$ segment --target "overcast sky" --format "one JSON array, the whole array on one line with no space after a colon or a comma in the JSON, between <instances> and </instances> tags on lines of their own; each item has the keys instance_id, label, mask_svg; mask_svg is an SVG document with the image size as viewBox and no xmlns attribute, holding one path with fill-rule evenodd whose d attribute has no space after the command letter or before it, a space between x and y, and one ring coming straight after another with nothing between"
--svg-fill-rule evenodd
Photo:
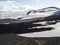
<instances>
[{"instance_id":1,"label":"overcast sky","mask_svg":"<svg viewBox=\"0 0 60 45\"><path fill-rule=\"evenodd\" d=\"M13 8L17 10L24 9L23 10L27 8L28 9L32 8L36 9L40 8L38 9L47 7L51 6L55 6L60 8L60 0L0 0L0 9L3 10L1 9L5 10L9 10L9 9L12 10L12 7ZM15 8L15 7L16 7L17 8ZM24 7L25 8L23 8L23 7ZM11 8L11 9L10 9L10 8Z\"/></svg>"}]
</instances>

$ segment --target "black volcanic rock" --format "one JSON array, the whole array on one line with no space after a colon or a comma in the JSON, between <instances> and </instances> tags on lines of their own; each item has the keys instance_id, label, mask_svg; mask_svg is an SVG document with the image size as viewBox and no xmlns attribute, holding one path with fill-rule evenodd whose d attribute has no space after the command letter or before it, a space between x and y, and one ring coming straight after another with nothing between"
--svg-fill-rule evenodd
<instances>
[{"instance_id":1,"label":"black volcanic rock","mask_svg":"<svg viewBox=\"0 0 60 45\"><path fill-rule=\"evenodd\" d=\"M56 12L52 15L60 15L60 10Z\"/></svg>"},{"instance_id":2,"label":"black volcanic rock","mask_svg":"<svg viewBox=\"0 0 60 45\"><path fill-rule=\"evenodd\" d=\"M7 24L9 25L4 24L0 24L0 34L4 34L8 33L6 34L11 33L17 34L26 33L36 32L47 31L48 29L48 31L54 28L50 27L42 28L40 28L28 29L28 28L34 27L39 25L35 24L35 25L31 23L27 23L21 24L23 23L20 24ZM42 26L44 25L40 25L38 26Z\"/></svg>"},{"instance_id":3,"label":"black volcanic rock","mask_svg":"<svg viewBox=\"0 0 60 45\"><path fill-rule=\"evenodd\" d=\"M60 11L56 11L55 13L45 18L46 21L55 20L60 20Z\"/></svg>"},{"instance_id":4,"label":"black volcanic rock","mask_svg":"<svg viewBox=\"0 0 60 45\"><path fill-rule=\"evenodd\" d=\"M46 7L49 8L59 9L59 8L52 6L54 7Z\"/></svg>"},{"instance_id":5,"label":"black volcanic rock","mask_svg":"<svg viewBox=\"0 0 60 45\"><path fill-rule=\"evenodd\" d=\"M31 10L27 12L27 15L31 14L29 13L34 13L38 11L35 10Z\"/></svg>"}]
</instances>

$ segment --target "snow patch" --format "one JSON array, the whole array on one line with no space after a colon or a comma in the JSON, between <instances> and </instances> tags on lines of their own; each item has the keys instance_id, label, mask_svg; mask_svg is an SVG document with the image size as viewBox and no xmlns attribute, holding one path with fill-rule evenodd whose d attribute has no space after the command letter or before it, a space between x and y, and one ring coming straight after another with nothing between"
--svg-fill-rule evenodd
<instances>
[{"instance_id":1,"label":"snow patch","mask_svg":"<svg viewBox=\"0 0 60 45\"><path fill-rule=\"evenodd\" d=\"M31 37L59 37L60 35L60 22L54 25L49 25L50 27L54 27L54 30L48 31L39 32L29 33L21 34L17 34L18 36ZM47 25L47 27L48 27L48 26Z\"/></svg>"}]
</instances>

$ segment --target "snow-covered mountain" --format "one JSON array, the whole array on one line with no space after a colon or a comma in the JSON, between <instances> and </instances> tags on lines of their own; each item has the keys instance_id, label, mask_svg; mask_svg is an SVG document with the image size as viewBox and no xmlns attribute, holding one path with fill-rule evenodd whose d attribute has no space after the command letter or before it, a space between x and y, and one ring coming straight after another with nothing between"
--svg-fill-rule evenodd
<instances>
[{"instance_id":1,"label":"snow-covered mountain","mask_svg":"<svg viewBox=\"0 0 60 45\"><path fill-rule=\"evenodd\" d=\"M39 11L39 13L43 12L41 13L51 11L56 11L60 10L59 8L55 7L48 7L46 8L34 10L27 11L29 12L26 14L34 13L38 13Z\"/></svg>"},{"instance_id":2,"label":"snow-covered mountain","mask_svg":"<svg viewBox=\"0 0 60 45\"><path fill-rule=\"evenodd\" d=\"M56 7L48 7L46 8L34 10L31 10L27 12L27 15L31 17L46 17L54 15L60 15L60 14L58 14L60 11L60 9Z\"/></svg>"},{"instance_id":3,"label":"snow-covered mountain","mask_svg":"<svg viewBox=\"0 0 60 45\"><path fill-rule=\"evenodd\" d=\"M46 17L54 15L60 15L60 9L56 7L48 7L46 8L34 10L35 9L29 9L26 11L0 11L0 19L9 18L16 19L20 17L20 18L25 17L22 19L25 19L35 18L42 17Z\"/></svg>"},{"instance_id":4,"label":"snow-covered mountain","mask_svg":"<svg viewBox=\"0 0 60 45\"><path fill-rule=\"evenodd\" d=\"M42 31L42 32L24 33L24 34L17 34L18 36L24 36L24 37L60 37L60 30L59 30L60 29L60 22L57 22L57 23L51 25L46 25L46 26L35 26L35 27L32 27L28 29L33 29L36 28L39 29L39 28L42 28L45 27L46 29L47 27L52 27L53 29L49 31ZM34 17L35 15L36 17L38 16L38 17L47 17L46 19L48 19L48 20L57 19L58 20L59 19L59 21L60 21L60 9L56 7L48 7L48 8L38 9L38 10L35 10L35 12L34 12L34 10L30 11L29 13L32 13L28 15ZM46 24L46 22L36 22L35 24L42 24L45 25ZM39 14L37 14L38 12ZM36 13L36 14L35 13ZM33 15L33 16L32 15ZM39 16L38 15L39 15Z\"/></svg>"},{"instance_id":5,"label":"snow-covered mountain","mask_svg":"<svg viewBox=\"0 0 60 45\"><path fill-rule=\"evenodd\" d=\"M42 10L45 11L53 11L60 10L59 8L55 7L46 7L48 8L38 9L42 11Z\"/></svg>"},{"instance_id":6,"label":"snow-covered mountain","mask_svg":"<svg viewBox=\"0 0 60 45\"><path fill-rule=\"evenodd\" d=\"M18 36L31 37L60 37L60 22L54 25L48 25L43 27L52 27L55 28L49 31L36 32L30 33L18 34L17 33ZM40 25L40 27L41 27L41 26ZM39 27L38 26L38 28L39 28Z\"/></svg>"}]
</instances>

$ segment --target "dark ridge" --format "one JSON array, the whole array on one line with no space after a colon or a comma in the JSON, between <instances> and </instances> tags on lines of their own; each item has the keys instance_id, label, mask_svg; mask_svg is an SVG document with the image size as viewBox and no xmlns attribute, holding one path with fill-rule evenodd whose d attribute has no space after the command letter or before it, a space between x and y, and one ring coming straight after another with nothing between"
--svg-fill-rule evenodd
<instances>
[{"instance_id":1,"label":"dark ridge","mask_svg":"<svg viewBox=\"0 0 60 45\"><path fill-rule=\"evenodd\" d=\"M29 22L25 22L25 23L13 23L13 24L12 23L11 24L0 24L0 34L2 34L2 33L20 33L21 34L21 33L38 32L40 31L41 32L41 31L47 31L48 30L54 29L52 27L49 27L49 28L39 28L39 29L36 28L35 29L27 29L32 27L36 27L36 26L46 26L46 25L42 25L42 24L32 24L36 22L41 22L41 20L40 20L41 18L38 18L38 20L34 20ZM43 21L47 21L47 22L49 25L56 24L57 23L57 20L60 20L60 16L59 15L52 15L52 16L47 17ZM50 23L48 21L52 21L55 20L56 22L53 23L51 22ZM59 22L59 21L58 22Z\"/></svg>"},{"instance_id":2,"label":"dark ridge","mask_svg":"<svg viewBox=\"0 0 60 45\"><path fill-rule=\"evenodd\" d=\"M35 24L36 25L29 23L25 23L23 24L7 24L9 25L0 24L0 34L9 33L13 33L17 34L20 33L18 34L24 33L37 32L41 31L39 32L44 31L45 31L53 29L52 27L43 28L39 28L29 29L28 28L39 26ZM39 25L42 26L44 25Z\"/></svg>"},{"instance_id":3,"label":"dark ridge","mask_svg":"<svg viewBox=\"0 0 60 45\"><path fill-rule=\"evenodd\" d=\"M44 19L47 21L59 20L60 20L60 15L52 15L47 17Z\"/></svg>"},{"instance_id":4,"label":"dark ridge","mask_svg":"<svg viewBox=\"0 0 60 45\"><path fill-rule=\"evenodd\" d=\"M51 7L46 7L49 8L54 8L59 10L59 8L53 6Z\"/></svg>"},{"instance_id":5,"label":"dark ridge","mask_svg":"<svg viewBox=\"0 0 60 45\"><path fill-rule=\"evenodd\" d=\"M51 8L55 9L60 10L59 8L52 6L50 7L44 8L41 10L49 9L47 8Z\"/></svg>"},{"instance_id":6,"label":"dark ridge","mask_svg":"<svg viewBox=\"0 0 60 45\"><path fill-rule=\"evenodd\" d=\"M46 25L38 24L34 24L32 23L39 22L47 21L48 25L57 24L55 23L60 22L56 20L60 20L60 12L59 14L60 10L59 12L57 12L50 16L46 17L42 17L31 19L33 21L25 20L20 21L22 20L9 19L4 19L0 20L0 23L6 23L4 22L14 23L12 24L0 24L0 34L5 33L23 33L36 32L40 32L38 31L42 32L40 31L45 31L53 29L52 27L47 28L49 27L45 28L40 28L28 29L29 28L35 27L38 26L48 26ZM54 20L57 22L50 22L48 21L53 21ZM57 16L57 14L58 14L58 15ZM25 21L27 22L24 22ZM16 22L17 22L17 23L16 24ZM21 22L21 23L20 24L20 22Z\"/></svg>"},{"instance_id":7,"label":"dark ridge","mask_svg":"<svg viewBox=\"0 0 60 45\"><path fill-rule=\"evenodd\" d=\"M28 16L31 12L34 13L38 11L35 10L30 10L32 11L28 11L27 14Z\"/></svg>"}]
</instances>

